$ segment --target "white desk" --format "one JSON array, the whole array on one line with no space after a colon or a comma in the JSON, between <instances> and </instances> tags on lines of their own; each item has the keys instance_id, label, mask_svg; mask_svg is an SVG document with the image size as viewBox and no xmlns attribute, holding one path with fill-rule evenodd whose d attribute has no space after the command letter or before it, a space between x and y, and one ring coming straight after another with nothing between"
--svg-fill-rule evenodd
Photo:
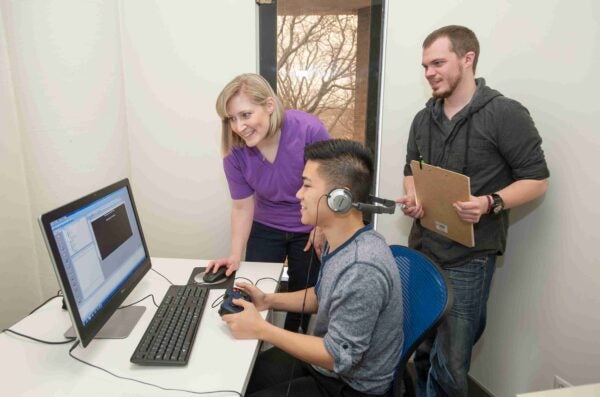
<instances>
[{"instance_id":1,"label":"white desk","mask_svg":"<svg viewBox=\"0 0 600 397\"><path fill-rule=\"evenodd\" d=\"M170 388L204 392L222 390L232 390L243 394L260 345L258 340L235 340L218 314L218 306L211 309L211 304L223 293L223 289L212 289L209 295L187 367L154 367L131 364L129 360L156 309L150 298L140 303L148 308L128 338L119 340L107 340L95 339L85 349L78 346L73 352L74 356L122 376ZM8 333L1 333L0 338L2 395L11 396L167 396L192 395L187 393L163 390L128 380L119 379L102 371L80 363L69 356L68 351L72 345L45 345ZM56 298L10 328L15 331L44 340L55 341L64 340L63 333L71 325L68 313L61 309L61 299ZM186 284L193 267L206 266L207 261L199 260L152 258L152 266L175 284ZM123 304L132 303L152 292L159 303L170 285L166 280L150 270ZM255 281L265 276L280 280L283 265L274 263L243 263L236 275ZM264 292L273 292L278 284L272 280L262 280L258 285ZM237 393L216 393L209 396L235 396Z\"/></svg>"},{"instance_id":2,"label":"white desk","mask_svg":"<svg viewBox=\"0 0 600 397\"><path fill-rule=\"evenodd\" d=\"M528 393L518 394L517 397L596 397L600 396L600 383L594 384L564 388L542 391Z\"/></svg>"}]
</instances>

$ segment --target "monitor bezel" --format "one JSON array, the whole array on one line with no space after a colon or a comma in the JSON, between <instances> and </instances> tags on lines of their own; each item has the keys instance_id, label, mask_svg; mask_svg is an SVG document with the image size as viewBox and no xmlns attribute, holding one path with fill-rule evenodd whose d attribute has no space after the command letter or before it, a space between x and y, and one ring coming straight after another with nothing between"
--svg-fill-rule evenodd
<instances>
[{"instance_id":1,"label":"monitor bezel","mask_svg":"<svg viewBox=\"0 0 600 397\"><path fill-rule=\"evenodd\" d=\"M59 283L62 290L75 332L82 346L86 347L118 308L151 268L151 261L128 178L126 178L82 197L44 214L39 217L39 221L43 236ZM113 294L106 304L88 323L84 325L77 309L74 295L51 227L51 223L76 210L84 207L99 199L119 190L125 187L130 200L146 258L142 262L126 280L117 293Z\"/></svg>"}]
</instances>

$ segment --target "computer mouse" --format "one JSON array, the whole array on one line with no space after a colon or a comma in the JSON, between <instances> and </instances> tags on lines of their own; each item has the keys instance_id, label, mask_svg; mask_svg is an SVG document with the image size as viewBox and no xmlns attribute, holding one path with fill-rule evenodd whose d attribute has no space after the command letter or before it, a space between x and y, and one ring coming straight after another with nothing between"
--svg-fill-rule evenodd
<instances>
[{"instance_id":1,"label":"computer mouse","mask_svg":"<svg viewBox=\"0 0 600 397\"><path fill-rule=\"evenodd\" d=\"M217 269L217 271L213 273L212 270L208 272L205 272L202 278L201 282L208 283L219 283L223 281L228 278L225 273L226 273L227 268L224 266L222 266Z\"/></svg>"}]
</instances>

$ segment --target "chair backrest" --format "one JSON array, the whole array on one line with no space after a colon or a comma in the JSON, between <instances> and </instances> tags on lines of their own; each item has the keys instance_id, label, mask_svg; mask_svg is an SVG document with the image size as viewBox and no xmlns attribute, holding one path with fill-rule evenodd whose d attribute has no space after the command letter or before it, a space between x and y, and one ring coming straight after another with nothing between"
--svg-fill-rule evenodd
<instances>
[{"instance_id":1,"label":"chair backrest","mask_svg":"<svg viewBox=\"0 0 600 397\"><path fill-rule=\"evenodd\" d=\"M418 346L437 326L450 307L452 302L451 292L448 287L448 283L444 274L439 266L417 251L404 246L396 245L390 245L391 249L400 273L402 287L404 344L394 378L393 391L394 396L398 395L407 362Z\"/></svg>"}]
</instances>

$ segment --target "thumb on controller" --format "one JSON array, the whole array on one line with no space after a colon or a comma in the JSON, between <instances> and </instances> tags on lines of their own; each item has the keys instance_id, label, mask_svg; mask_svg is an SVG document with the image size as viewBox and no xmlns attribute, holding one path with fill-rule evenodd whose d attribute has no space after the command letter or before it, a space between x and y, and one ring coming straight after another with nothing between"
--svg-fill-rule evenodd
<instances>
[{"instance_id":1,"label":"thumb on controller","mask_svg":"<svg viewBox=\"0 0 600 397\"><path fill-rule=\"evenodd\" d=\"M232 302L234 305L246 308L252 305L252 303L245 300L246 299L239 298L235 298L237 299L233 299Z\"/></svg>"}]
</instances>

